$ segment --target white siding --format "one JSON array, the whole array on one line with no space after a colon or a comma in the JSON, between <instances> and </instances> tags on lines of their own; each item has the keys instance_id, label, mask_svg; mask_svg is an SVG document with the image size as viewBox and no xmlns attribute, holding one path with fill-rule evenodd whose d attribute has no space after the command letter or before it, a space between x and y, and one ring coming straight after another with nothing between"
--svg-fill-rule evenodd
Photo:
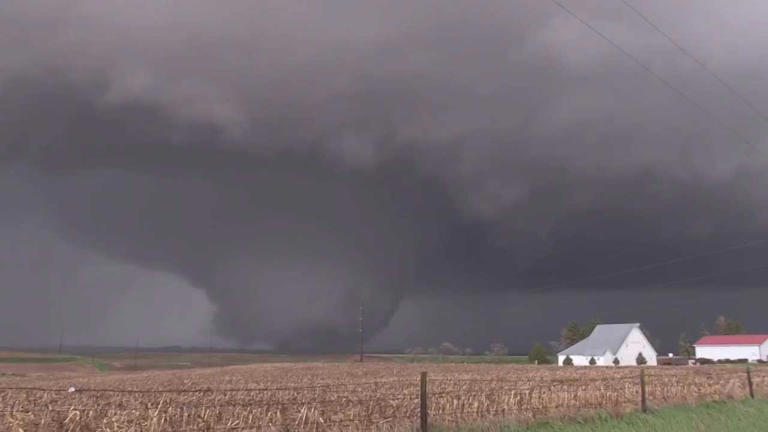
<instances>
[{"instance_id":1,"label":"white siding","mask_svg":"<svg viewBox=\"0 0 768 432\"><path fill-rule=\"evenodd\" d=\"M703 346L695 346L696 358L707 358L713 360L720 360L729 359L733 360L746 358L750 361L755 361L761 357L761 347L758 345L705 345Z\"/></svg>"},{"instance_id":2,"label":"white siding","mask_svg":"<svg viewBox=\"0 0 768 432\"><path fill-rule=\"evenodd\" d=\"M657 354L655 350L639 328L634 328L627 337L616 355L619 359L621 365L625 366L636 365L636 358L641 351L647 362L647 364L653 366L657 365Z\"/></svg>"},{"instance_id":3,"label":"white siding","mask_svg":"<svg viewBox=\"0 0 768 432\"><path fill-rule=\"evenodd\" d=\"M768 340L767 340L761 345L760 350L760 359L768 361Z\"/></svg>"}]
</instances>

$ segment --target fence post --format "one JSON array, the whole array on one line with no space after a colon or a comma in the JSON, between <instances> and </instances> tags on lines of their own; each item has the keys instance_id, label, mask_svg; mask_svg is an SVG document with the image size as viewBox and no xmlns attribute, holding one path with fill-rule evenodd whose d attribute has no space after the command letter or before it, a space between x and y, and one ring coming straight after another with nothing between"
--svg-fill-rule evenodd
<instances>
[{"instance_id":1,"label":"fence post","mask_svg":"<svg viewBox=\"0 0 768 432\"><path fill-rule=\"evenodd\" d=\"M428 428L427 396L427 372L421 372L420 387L420 432L427 432Z\"/></svg>"},{"instance_id":2,"label":"fence post","mask_svg":"<svg viewBox=\"0 0 768 432\"><path fill-rule=\"evenodd\" d=\"M753 384L751 373L751 367L747 365L746 373L747 371L747 379L748 383L749 395L751 399L754 399L754 395Z\"/></svg>"},{"instance_id":3,"label":"fence post","mask_svg":"<svg viewBox=\"0 0 768 432\"><path fill-rule=\"evenodd\" d=\"M641 404L641 412L646 414L647 410L646 389L645 373L643 367L640 370L640 382Z\"/></svg>"}]
</instances>

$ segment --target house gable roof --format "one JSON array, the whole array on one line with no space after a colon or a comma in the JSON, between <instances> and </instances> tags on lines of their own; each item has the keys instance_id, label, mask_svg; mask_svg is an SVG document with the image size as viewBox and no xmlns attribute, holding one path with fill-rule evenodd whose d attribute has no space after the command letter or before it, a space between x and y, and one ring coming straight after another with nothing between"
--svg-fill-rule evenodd
<instances>
[{"instance_id":1,"label":"house gable roof","mask_svg":"<svg viewBox=\"0 0 768 432\"><path fill-rule=\"evenodd\" d=\"M700 339L693 346L721 345L760 345L768 340L768 334L742 334L738 335L715 335L705 336Z\"/></svg>"},{"instance_id":2,"label":"house gable roof","mask_svg":"<svg viewBox=\"0 0 768 432\"><path fill-rule=\"evenodd\" d=\"M558 353L560 355L602 356L609 350L615 355L630 333L635 328L639 328L640 323L629 323L627 324L605 324L597 325L591 334L585 339Z\"/></svg>"}]
</instances>

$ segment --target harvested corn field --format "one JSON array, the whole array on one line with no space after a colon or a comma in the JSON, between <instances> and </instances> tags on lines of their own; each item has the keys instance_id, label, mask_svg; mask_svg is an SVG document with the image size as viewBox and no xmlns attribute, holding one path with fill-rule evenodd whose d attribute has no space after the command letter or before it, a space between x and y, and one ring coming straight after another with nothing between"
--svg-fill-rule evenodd
<instances>
[{"instance_id":1,"label":"harvested corn field","mask_svg":"<svg viewBox=\"0 0 768 432\"><path fill-rule=\"evenodd\" d=\"M60 377L52 376L0 378L1 429L16 430L115 431L296 430L345 431L368 430L409 430L418 426L420 413L420 371L428 371L428 407L430 424L457 424L576 416L600 410L617 414L638 409L640 404L640 370L636 368L564 368L509 365L407 364L307 363L303 364L267 364L210 369L99 374ZM649 406L749 397L746 369L741 367L673 367L645 369L646 388ZM758 368L752 371L754 391L758 396L768 394L768 370Z\"/></svg>"}]
</instances>

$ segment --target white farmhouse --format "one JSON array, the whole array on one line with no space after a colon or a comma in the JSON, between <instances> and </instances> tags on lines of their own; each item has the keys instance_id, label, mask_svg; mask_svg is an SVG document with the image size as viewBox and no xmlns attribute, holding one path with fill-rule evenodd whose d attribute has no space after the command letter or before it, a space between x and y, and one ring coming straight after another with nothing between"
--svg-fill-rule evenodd
<instances>
[{"instance_id":1,"label":"white farmhouse","mask_svg":"<svg viewBox=\"0 0 768 432\"><path fill-rule=\"evenodd\" d=\"M759 360L768 360L768 335L764 334L744 334L740 335L713 335L703 337L694 344L695 350L695 354L697 358L707 358L713 360L726 360L747 359L752 362Z\"/></svg>"},{"instance_id":2,"label":"white farmhouse","mask_svg":"<svg viewBox=\"0 0 768 432\"><path fill-rule=\"evenodd\" d=\"M619 365L636 365L637 354L642 353L647 361L647 365L657 365L657 353L641 330L639 323L631 323L627 324L607 324L597 325L591 334L585 339L558 353L558 365L562 366L566 357L570 356L574 366L588 366L591 358L595 359L596 365L613 366L614 357L619 359Z\"/></svg>"}]
</instances>

